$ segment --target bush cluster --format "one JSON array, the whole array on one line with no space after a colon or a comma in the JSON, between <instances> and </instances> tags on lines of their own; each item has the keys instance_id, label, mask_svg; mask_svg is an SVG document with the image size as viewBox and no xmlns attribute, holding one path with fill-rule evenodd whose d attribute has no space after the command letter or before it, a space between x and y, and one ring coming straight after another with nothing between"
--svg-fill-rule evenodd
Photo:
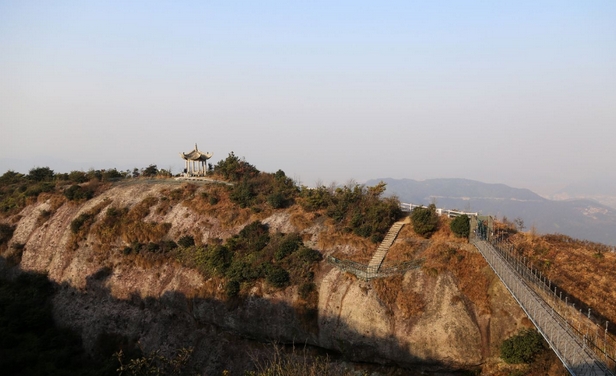
<instances>
[{"instance_id":1,"label":"bush cluster","mask_svg":"<svg viewBox=\"0 0 616 376\"><path fill-rule=\"evenodd\" d=\"M454 235L458 237L468 237L470 233L470 218L466 215L462 215L454 218L450 223L450 228Z\"/></svg>"},{"instance_id":2,"label":"bush cluster","mask_svg":"<svg viewBox=\"0 0 616 376\"><path fill-rule=\"evenodd\" d=\"M411 214L411 220L414 230L417 234L422 236L428 238L437 230L438 226L438 216L436 212L436 206L433 204L431 204L427 207L418 207L414 209Z\"/></svg>"},{"instance_id":3,"label":"bush cluster","mask_svg":"<svg viewBox=\"0 0 616 376\"><path fill-rule=\"evenodd\" d=\"M256 280L263 279L273 288L282 288L290 284L296 284L300 285L312 283L314 276L312 269L315 263L321 259L321 254L317 251L304 246L300 237L297 233L286 234L276 233L270 234L268 226L258 221L246 225L237 235L228 239L222 244L212 244L198 248L189 242L185 243L179 251L179 260L188 266L195 267L206 276L218 276L226 279L225 290L228 297L233 297L238 295L243 285L249 286Z\"/></svg>"},{"instance_id":4,"label":"bush cluster","mask_svg":"<svg viewBox=\"0 0 616 376\"><path fill-rule=\"evenodd\" d=\"M152 196L150 196L129 208L127 207L120 208L114 207L109 207L105 213L104 217L94 226L93 231L103 248L109 247L120 238L127 244L142 243L142 244L153 243L158 243L162 241L171 227L171 223L161 223L144 220L150 212L152 207L160 201Z\"/></svg>"},{"instance_id":5,"label":"bush cluster","mask_svg":"<svg viewBox=\"0 0 616 376\"><path fill-rule=\"evenodd\" d=\"M402 216L399 200L395 197L385 198L381 197L385 190L386 185L382 182L372 187L356 184L352 184L333 189L320 186L314 189L302 189L302 203L304 209L308 211L325 210L326 215L334 220L343 231L352 232L360 236L369 238L374 242L380 242L394 222Z\"/></svg>"},{"instance_id":6,"label":"bush cluster","mask_svg":"<svg viewBox=\"0 0 616 376\"><path fill-rule=\"evenodd\" d=\"M222 179L234 182L233 186L229 188L229 196L231 201L243 208L249 207L256 211L262 210L266 204L271 208L278 209L287 207L292 204L299 191L292 179L288 178L282 170L279 170L275 173L269 173L261 172L245 160L238 158L232 151L227 158L219 162L215 167L213 172Z\"/></svg>"},{"instance_id":7,"label":"bush cluster","mask_svg":"<svg viewBox=\"0 0 616 376\"><path fill-rule=\"evenodd\" d=\"M506 340L501 344L500 353L501 358L506 362L511 364L528 363L532 362L535 356L544 349L543 340L542 336L535 330L531 329L527 329Z\"/></svg>"},{"instance_id":8,"label":"bush cluster","mask_svg":"<svg viewBox=\"0 0 616 376\"><path fill-rule=\"evenodd\" d=\"M88 186L84 187L77 184L75 184L66 189L65 189L63 193L65 197L69 200L74 201L87 200L91 199L94 195L94 191Z\"/></svg>"}]
</instances>

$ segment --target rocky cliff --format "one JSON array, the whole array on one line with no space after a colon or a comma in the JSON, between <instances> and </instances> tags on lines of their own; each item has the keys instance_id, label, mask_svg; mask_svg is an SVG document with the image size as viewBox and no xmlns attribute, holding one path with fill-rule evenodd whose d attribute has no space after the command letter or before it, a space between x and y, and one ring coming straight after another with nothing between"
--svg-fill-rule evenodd
<instances>
[{"instance_id":1,"label":"rocky cliff","mask_svg":"<svg viewBox=\"0 0 616 376\"><path fill-rule=\"evenodd\" d=\"M90 200L75 203L50 195L41 195L17 215L5 220L17 227L4 253L4 274L14 273L18 270L44 272L59 286L54 298L54 314L57 321L80 332L89 351L95 353L104 336L115 335L137 343L147 352L156 349L169 350L189 346L194 347L193 362L207 375L216 375L226 368L236 375L251 367L250 354L264 353L270 341L316 346L349 361L393 364L410 369L421 366L444 370L481 367L486 374L499 373L498 347L504 338L530 325L524 314L480 256L468 245L435 239L424 253L407 256L427 258L425 266L382 280L363 281L322 261L314 269L316 292L312 300L303 298L295 285L274 289L262 280L243 290L238 297L229 298L224 295L224 279L208 277L178 261L177 257L165 257L147 262L123 251L130 240L117 236L104 245L94 230L109 208L134 208L148 199L154 202L139 221L153 226L165 224L163 238L176 240L187 233L193 236L198 245L229 238L255 219L268 224L271 231L300 232L304 243L326 255L335 252L353 254L354 247L339 241L331 242L332 225L322 217L306 214L296 207L257 213L220 204L198 208L194 198L222 188L214 185L181 185L171 182L118 183ZM89 213L89 230L79 236L70 225L85 213ZM412 236L410 231L403 231L395 242L403 246ZM442 259L444 251L456 253L453 260ZM358 248L377 247L355 243Z\"/></svg>"}]
</instances>

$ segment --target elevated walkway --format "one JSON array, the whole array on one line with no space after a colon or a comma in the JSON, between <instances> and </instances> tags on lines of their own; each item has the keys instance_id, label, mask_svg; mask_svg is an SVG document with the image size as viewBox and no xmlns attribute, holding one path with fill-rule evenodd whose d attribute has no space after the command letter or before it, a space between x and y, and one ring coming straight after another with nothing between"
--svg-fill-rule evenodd
<instances>
[{"instance_id":1,"label":"elevated walkway","mask_svg":"<svg viewBox=\"0 0 616 376\"><path fill-rule=\"evenodd\" d=\"M586 344L585 340L579 338L574 332L566 320L556 313L552 307L528 286L520 272L521 266L511 264L487 241L472 237L471 242L480 252L545 339L568 370L573 375L583 375L610 376L614 375Z\"/></svg>"}]
</instances>

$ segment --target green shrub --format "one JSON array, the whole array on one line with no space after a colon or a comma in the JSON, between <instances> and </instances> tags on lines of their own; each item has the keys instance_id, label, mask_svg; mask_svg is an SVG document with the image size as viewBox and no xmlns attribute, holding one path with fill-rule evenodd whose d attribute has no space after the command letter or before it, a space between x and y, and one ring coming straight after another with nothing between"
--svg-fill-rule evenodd
<instances>
[{"instance_id":1,"label":"green shrub","mask_svg":"<svg viewBox=\"0 0 616 376\"><path fill-rule=\"evenodd\" d=\"M149 165L147 168L143 169L142 173L141 175L145 177L153 177L157 175L158 174L158 170L156 165Z\"/></svg>"},{"instance_id":2,"label":"green shrub","mask_svg":"<svg viewBox=\"0 0 616 376\"><path fill-rule=\"evenodd\" d=\"M93 219L94 215L90 213L82 213L76 218L72 221L70 225L71 231L73 234L77 234L84 226L85 224Z\"/></svg>"},{"instance_id":3,"label":"green shrub","mask_svg":"<svg viewBox=\"0 0 616 376\"><path fill-rule=\"evenodd\" d=\"M83 199L87 200L93 198L94 192L89 188L85 188L76 184L64 190L64 195L68 200L75 201L83 200Z\"/></svg>"},{"instance_id":4,"label":"green shrub","mask_svg":"<svg viewBox=\"0 0 616 376\"><path fill-rule=\"evenodd\" d=\"M304 283L299 286L298 291L299 296L303 299L306 299L310 294L310 293L316 289L316 285L311 282L307 282L309 283Z\"/></svg>"},{"instance_id":5,"label":"green shrub","mask_svg":"<svg viewBox=\"0 0 616 376\"><path fill-rule=\"evenodd\" d=\"M44 181L42 182L38 182L37 184L29 186L24 193L25 196L30 197L36 197L40 194L44 192L49 192L53 191L55 187L54 183L48 181Z\"/></svg>"},{"instance_id":6,"label":"green shrub","mask_svg":"<svg viewBox=\"0 0 616 376\"><path fill-rule=\"evenodd\" d=\"M501 358L506 362L511 364L526 363L530 363L539 352L543 350L543 337L535 330L531 329L527 329L506 340L501 344L500 353Z\"/></svg>"},{"instance_id":7,"label":"green shrub","mask_svg":"<svg viewBox=\"0 0 616 376\"><path fill-rule=\"evenodd\" d=\"M289 273L281 267L276 265L272 265L269 269L266 276L266 281L271 285L275 287L280 288L285 287L288 283L290 279Z\"/></svg>"},{"instance_id":8,"label":"green shrub","mask_svg":"<svg viewBox=\"0 0 616 376\"><path fill-rule=\"evenodd\" d=\"M185 235L180 238L177 243L180 246L184 248L188 248L195 245L195 242L193 236L187 235Z\"/></svg>"},{"instance_id":9,"label":"green shrub","mask_svg":"<svg viewBox=\"0 0 616 376\"><path fill-rule=\"evenodd\" d=\"M219 161L214 168L214 173L220 175L225 179L237 182L244 179L257 176L259 172L254 166L236 156L232 151L226 159Z\"/></svg>"},{"instance_id":10,"label":"green shrub","mask_svg":"<svg viewBox=\"0 0 616 376\"><path fill-rule=\"evenodd\" d=\"M313 249L305 247L302 247L297 253L297 255L298 259L306 263L311 263L319 261L323 258L322 257L321 253Z\"/></svg>"},{"instance_id":11,"label":"green shrub","mask_svg":"<svg viewBox=\"0 0 616 376\"><path fill-rule=\"evenodd\" d=\"M230 298L235 297L239 294L240 288L240 284L241 283L236 280L230 280L226 283L225 288L225 292L226 296Z\"/></svg>"},{"instance_id":12,"label":"green shrub","mask_svg":"<svg viewBox=\"0 0 616 376\"><path fill-rule=\"evenodd\" d=\"M470 233L470 219L467 215L463 215L454 218L450 224L450 228L453 233L458 237L468 237Z\"/></svg>"},{"instance_id":13,"label":"green shrub","mask_svg":"<svg viewBox=\"0 0 616 376\"><path fill-rule=\"evenodd\" d=\"M302 241L300 236L296 233L292 233L284 237L280 243L274 255L275 259L279 261L283 259L289 255L294 252L302 245Z\"/></svg>"},{"instance_id":14,"label":"green shrub","mask_svg":"<svg viewBox=\"0 0 616 376\"><path fill-rule=\"evenodd\" d=\"M267 201L270 206L275 209L278 209L283 208L287 206L286 201L284 195L280 192L276 192L271 194L267 197Z\"/></svg>"},{"instance_id":15,"label":"green shrub","mask_svg":"<svg viewBox=\"0 0 616 376\"><path fill-rule=\"evenodd\" d=\"M230 239L233 244L232 250L242 249L250 253L262 250L270 241L269 230L268 226L258 221L254 221L242 229L237 236Z\"/></svg>"},{"instance_id":16,"label":"green shrub","mask_svg":"<svg viewBox=\"0 0 616 376\"><path fill-rule=\"evenodd\" d=\"M254 184L248 180L244 178L241 182L234 185L230 194L230 200L237 204L242 208L251 207L257 196L254 188Z\"/></svg>"},{"instance_id":17,"label":"green shrub","mask_svg":"<svg viewBox=\"0 0 616 376\"><path fill-rule=\"evenodd\" d=\"M3 174L0 178L0 184L3 185L13 184L17 183L22 182L25 180L25 176L23 174L10 170L9 170Z\"/></svg>"},{"instance_id":18,"label":"green shrub","mask_svg":"<svg viewBox=\"0 0 616 376\"><path fill-rule=\"evenodd\" d=\"M79 184L79 183L83 183L88 181L88 178L86 173L82 171L71 171L68 175L68 179L73 182Z\"/></svg>"},{"instance_id":19,"label":"green shrub","mask_svg":"<svg viewBox=\"0 0 616 376\"><path fill-rule=\"evenodd\" d=\"M430 204L427 208L423 207L419 207L414 209L411 214L411 220L415 232L423 237L428 238L437 230L438 220L438 216L436 212L436 207L434 204Z\"/></svg>"},{"instance_id":20,"label":"green shrub","mask_svg":"<svg viewBox=\"0 0 616 376\"><path fill-rule=\"evenodd\" d=\"M381 241L393 223L400 218L402 214L399 201L396 197L380 198L385 191L386 183L380 183L375 186L369 187L357 184L353 184L333 189L321 186L314 189L302 189L301 194L303 199L300 203L305 210L310 211L325 209L326 215L334 220L341 231L352 232L359 236L367 238L376 243Z\"/></svg>"},{"instance_id":21,"label":"green shrub","mask_svg":"<svg viewBox=\"0 0 616 376\"><path fill-rule=\"evenodd\" d=\"M210 251L208 255L207 262L207 266L213 271L218 274L225 274L231 263L232 255L228 248L224 246L220 245L215 245Z\"/></svg>"},{"instance_id":22,"label":"green shrub","mask_svg":"<svg viewBox=\"0 0 616 376\"><path fill-rule=\"evenodd\" d=\"M255 280L260 277L260 272L257 268L253 268L250 263L242 260L234 260L231 264L227 270L225 274L227 278L238 281L242 282Z\"/></svg>"},{"instance_id":23,"label":"green shrub","mask_svg":"<svg viewBox=\"0 0 616 376\"><path fill-rule=\"evenodd\" d=\"M54 171L52 170L48 167L38 167L30 170L28 175L28 179L37 182L49 181L53 180L54 176Z\"/></svg>"}]
</instances>

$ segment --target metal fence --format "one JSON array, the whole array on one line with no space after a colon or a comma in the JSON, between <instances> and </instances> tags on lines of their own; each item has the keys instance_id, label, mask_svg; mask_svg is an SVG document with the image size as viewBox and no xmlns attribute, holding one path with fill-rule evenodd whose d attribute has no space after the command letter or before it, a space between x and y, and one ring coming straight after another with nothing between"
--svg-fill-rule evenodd
<instances>
[{"instance_id":1,"label":"metal fence","mask_svg":"<svg viewBox=\"0 0 616 376\"><path fill-rule=\"evenodd\" d=\"M609 358L605 355L603 361L595 352L595 345L591 345L587 337L581 337L576 329L530 286L533 272L525 265L524 260L517 260L502 249L497 249L487 241L473 235L470 242L478 249L495 272L549 344L568 370L574 375L614 375L609 368Z\"/></svg>"},{"instance_id":2,"label":"metal fence","mask_svg":"<svg viewBox=\"0 0 616 376\"><path fill-rule=\"evenodd\" d=\"M576 307L576 298L570 297L569 293L554 283L539 270L533 266L532 262L515 253L513 245L504 238L497 235L493 237L490 242L497 252L519 271L520 277L525 279L530 288L547 302L557 314L565 320L583 342L612 370L616 370L616 338L608 332L608 328L610 323L606 320L593 313L591 308L578 301Z\"/></svg>"},{"instance_id":3,"label":"metal fence","mask_svg":"<svg viewBox=\"0 0 616 376\"><path fill-rule=\"evenodd\" d=\"M344 271L354 274L359 278L367 281L376 278L381 278L403 273L409 270L417 268L421 266L424 260L415 260L388 266L371 266L349 260L338 259L332 256L327 256L326 261L331 264Z\"/></svg>"}]
</instances>

